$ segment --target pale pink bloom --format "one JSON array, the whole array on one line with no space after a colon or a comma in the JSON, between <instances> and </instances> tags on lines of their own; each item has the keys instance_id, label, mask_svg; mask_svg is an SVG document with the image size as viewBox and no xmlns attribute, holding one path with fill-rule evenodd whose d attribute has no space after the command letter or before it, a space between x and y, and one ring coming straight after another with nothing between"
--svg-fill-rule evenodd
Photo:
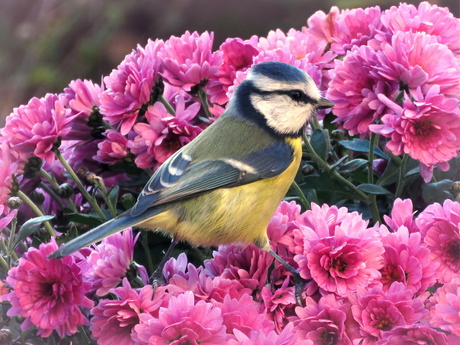
<instances>
[{"instance_id":1,"label":"pale pink bloom","mask_svg":"<svg viewBox=\"0 0 460 345\"><path fill-rule=\"evenodd\" d=\"M397 281L403 283L408 290L412 291L415 295L419 295L423 293L436 282L436 271L439 266L439 262L433 262L430 258L430 251L423 241L420 232L409 233L408 229L404 226L400 226L397 230L382 237L382 241L385 249L384 258L384 266L380 271L382 276L380 280L383 285L383 289L387 290L393 282Z\"/></svg>"},{"instance_id":2,"label":"pale pink bloom","mask_svg":"<svg viewBox=\"0 0 460 345\"><path fill-rule=\"evenodd\" d=\"M107 164L115 164L123 162L123 160L127 158L129 154L128 143L128 139L117 131L110 129L104 132L105 139L98 143L98 150L97 155L93 156L93 159L99 162Z\"/></svg>"},{"instance_id":3,"label":"pale pink bloom","mask_svg":"<svg viewBox=\"0 0 460 345\"><path fill-rule=\"evenodd\" d=\"M64 137L69 133L71 129L70 125L75 115L70 116L70 109L66 109L56 94L48 94L40 99L34 97L26 104L14 109L12 114L7 117L5 127L0 129L0 133L5 139L11 149L20 155L20 162L23 163L29 158L34 155L46 161L51 164L55 159L55 155L53 151L54 146L59 144L60 139Z\"/></svg>"},{"instance_id":4,"label":"pale pink bloom","mask_svg":"<svg viewBox=\"0 0 460 345\"><path fill-rule=\"evenodd\" d=\"M71 124L71 131L66 135L65 140L73 140L86 141L96 139L100 139L100 134L103 129L97 127L101 127L102 115L99 114L99 108L100 104L99 99L99 95L104 91L103 87L96 84L89 80L82 80L78 79L70 82L69 86L63 92L60 97L65 107L70 108L70 115L76 115Z\"/></svg>"},{"instance_id":5,"label":"pale pink bloom","mask_svg":"<svg viewBox=\"0 0 460 345\"><path fill-rule=\"evenodd\" d=\"M49 255L59 249L53 237L50 243L41 244L38 249L32 247L19 260L18 266L11 268L5 282L14 289L8 294L1 297L12 304L7 313L8 316L20 316L26 319L21 325L22 330L27 330L34 326L38 328L38 334L43 337L49 337L54 329L60 337L73 334L78 331L78 326L87 325L88 321L79 307L89 309L94 303L85 296L92 284L84 281L81 267L74 256L70 255L60 259L48 259Z\"/></svg>"},{"instance_id":6,"label":"pale pink bloom","mask_svg":"<svg viewBox=\"0 0 460 345\"><path fill-rule=\"evenodd\" d=\"M189 291L180 295L170 297L168 307L160 307L158 317L153 316L147 312L140 315L140 323L134 327L134 331L132 339L142 345L165 344L217 345L225 343L228 337L226 331L220 309L202 300L195 303L193 293Z\"/></svg>"},{"instance_id":7,"label":"pale pink bloom","mask_svg":"<svg viewBox=\"0 0 460 345\"><path fill-rule=\"evenodd\" d=\"M340 15L340 9L336 6L332 6L328 14L322 11L318 11L308 18L307 22L308 32L310 33L319 39L324 40L331 45L334 41L334 38L336 35L338 19Z\"/></svg>"},{"instance_id":8,"label":"pale pink bloom","mask_svg":"<svg viewBox=\"0 0 460 345\"><path fill-rule=\"evenodd\" d=\"M245 247L234 245L222 245L218 250L213 253L213 258L204 261L205 271L209 276L214 277L220 276L227 279L236 279L240 281L243 286L252 290L260 290L267 283L269 269L273 261L273 256L266 252L260 250L252 245Z\"/></svg>"},{"instance_id":9,"label":"pale pink bloom","mask_svg":"<svg viewBox=\"0 0 460 345\"><path fill-rule=\"evenodd\" d=\"M230 339L227 343L227 345L313 345L315 344L308 340L303 340L297 339L295 329L292 323L289 323L279 334L275 331L265 332L261 330L257 330L253 331L248 335L236 329L234 331L234 339Z\"/></svg>"},{"instance_id":10,"label":"pale pink bloom","mask_svg":"<svg viewBox=\"0 0 460 345\"><path fill-rule=\"evenodd\" d=\"M406 289L405 285L399 282L394 282L385 293L380 287L375 287L370 290L360 289L357 294L349 294L349 299L352 304L351 310L354 318L361 326L361 336L364 342L370 344L375 343L376 340L382 338L383 332L389 331L398 326L411 325L422 319L428 312L424 307L423 302L419 299L414 299L413 294L410 290Z\"/></svg>"},{"instance_id":11,"label":"pale pink bloom","mask_svg":"<svg viewBox=\"0 0 460 345\"><path fill-rule=\"evenodd\" d=\"M7 143L4 138L0 138L0 166L2 166L2 169L0 169L0 216L4 214L8 214L10 210L7 204L13 184L13 176L18 170L18 164L16 160L12 155L12 153Z\"/></svg>"},{"instance_id":12,"label":"pale pink bloom","mask_svg":"<svg viewBox=\"0 0 460 345\"><path fill-rule=\"evenodd\" d=\"M459 101L455 99L446 97L441 93L438 85L433 85L424 96L420 88L411 93L411 100L407 95L402 107L383 95L379 95L379 99L387 105L391 112L381 117L382 125L370 125L370 130L374 132L390 138L386 145L387 149L395 155L406 153L420 162L421 166L432 167L436 165L444 170L448 167L448 161L457 155L460 148L460 114ZM426 182L431 181L432 171L422 175Z\"/></svg>"},{"instance_id":13,"label":"pale pink bloom","mask_svg":"<svg viewBox=\"0 0 460 345\"><path fill-rule=\"evenodd\" d=\"M193 124L201 107L199 103L195 102L187 106L184 94L179 94L174 103L176 113L174 115L170 114L162 103L158 102L153 105L148 107L145 115L148 123L139 123L134 126L134 130L138 135L133 140L129 141L128 146L136 157L135 162L138 167L145 169L159 166L180 148L191 141L204 130L200 126Z\"/></svg>"},{"instance_id":14,"label":"pale pink bloom","mask_svg":"<svg viewBox=\"0 0 460 345\"><path fill-rule=\"evenodd\" d=\"M360 287L366 287L375 279L380 279L380 270L383 265L383 255L384 251L378 226L368 229L368 222L363 220L357 212L348 213L345 208L339 209L335 206L330 207L324 204L322 208L313 203L312 209L304 213L297 221L299 229L294 230L295 239L298 246L294 260L298 263L301 276L306 279L313 278L321 289L344 296Z\"/></svg>"},{"instance_id":15,"label":"pale pink bloom","mask_svg":"<svg viewBox=\"0 0 460 345\"><path fill-rule=\"evenodd\" d=\"M403 199L398 198L394 201L391 213L391 217L386 215L383 216L385 223L394 231L398 231L399 227L404 226L408 229L410 233L417 232L419 231L416 226L414 218L414 213L412 201L411 199Z\"/></svg>"},{"instance_id":16,"label":"pale pink bloom","mask_svg":"<svg viewBox=\"0 0 460 345\"><path fill-rule=\"evenodd\" d=\"M460 23L459 19L454 17L447 7L442 7L423 1L417 7L413 4L401 3L398 7L394 6L382 13L381 20L385 27L393 34L399 31L408 32L423 32L436 37L439 42L448 46L456 54L460 54L460 42L459 37L460 27Z\"/></svg>"},{"instance_id":17,"label":"pale pink bloom","mask_svg":"<svg viewBox=\"0 0 460 345\"><path fill-rule=\"evenodd\" d=\"M431 252L431 259L440 264L436 277L440 283L460 282L459 276L460 272L460 203L450 200L446 200L442 205L435 203L427 207L416 219L416 223L421 233L424 237L424 241L427 245Z\"/></svg>"},{"instance_id":18,"label":"pale pink bloom","mask_svg":"<svg viewBox=\"0 0 460 345\"><path fill-rule=\"evenodd\" d=\"M4 228L10 224L10 223L17 214L18 213L18 209L15 209L3 216L0 216L0 230Z\"/></svg>"},{"instance_id":19,"label":"pale pink bloom","mask_svg":"<svg viewBox=\"0 0 460 345\"><path fill-rule=\"evenodd\" d=\"M375 67L378 63L376 52L371 48L367 46L353 47L346 55L343 60L335 59L335 69L331 72L332 77L326 97L334 103L333 112L338 118L333 121L338 123L341 128L345 129L352 135L359 134L362 138L370 133L369 126L377 121L387 111L387 106L379 99L379 95L385 95L392 100L396 97L398 90L398 82L386 80L381 76L376 73Z\"/></svg>"},{"instance_id":20,"label":"pale pink bloom","mask_svg":"<svg viewBox=\"0 0 460 345\"><path fill-rule=\"evenodd\" d=\"M100 110L104 117L110 124L120 127L120 132L124 135L128 134L136 121L140 110L151 101L151 96L154 91L154 87L159 80L162 69L161 61L157 58L157 54L163 45L163 41L159 40L152 41L150 39L145 47L138 46L131 54L127 55L118 67L112 71L110 75L104 78L104 82L106 86L106 90L100 94Z\"/></svg>"},{"instance_id":21,"label":"pale pink bloom","mask_svg":"<svg viewBox=\"0 0 460 345\"><path fill-rule=\"evenodd\" d=\"M139 316L143 313L148 313L152 315L157 315L160 307L164 302L164 298L165 294L160 289L154 290L151 285L147 285L140 289L133 289L126 278L123 278L123 286L109 290L117 299L104 299L100 300L99 304L91 309L91 327L92 335L97 341L98 345L109 345L118 344L135 345L139 343L131 339L131 335L135 326L139 324Z\"/></svg>"},{"instance_id":22,"label":"pale pink bloom","mask_svg":"<svg viewBox=\"0 0 460 345\"><path fill-rule=\"evenodd\" d=\"M403 85L402 89L416 89L420 87L425 95L433 85L438 85L442 94L449 97L459 98L460 92L460 79L457 77L460 73L460 66L451 50L445 45L438 43L437 38L424 33L400 32L396 32L392 37L391 43L383 42L381 46L381 50L377 53L377 57L380 63L376 66L376 70L384 77L389 80L398 82Z\"/></svg>"},{"instance_id":23,"label":"pale pink bloom","mask_svg":"<svg viewBox=\"0 0 460 345\"><path fill-rule=\"evenodd\" d=\"M122 281L133 262L133 256L134 246L139 234L134 239L131 227L121 232L113 235L101 241L91 252L87 258L90 267L89 271L85 273L86 277L93 283L92 290L95 290L97 296L103 296L109 293L109 290L117 286Z\"/></svg>"},{"instance_id":24,"label":"pale pink bloom","mask_svg":"<svg viewBox=\"0 0 460 345\"><path fill-rule=\"evenodd\" d=\"M460 285L455 283L449 283L437 289L430 301L433 305L430 310L430 317L429 321L431 326L441 329L447 332L451 332L460 337Z\"/></svg>"},{"instance_id":25,"label":"pale pink bloom","mask_svg":"<svg viewBox=\"0 0 460 345\"><path fill-rule=\"evenodd\" d=\"M414 325L400 326L386 332L382 332L382 338L374 344L377 345L418 345L422 344L445 345L449 345L449 343L445 333L439 332L432 328L419 324Z\"/></svg>"},{"instance_id":26,"label":"pale pink bloom","mask_svg":"<svg viewBox=\"0 0 460 345\"><path fill-rule=\"evenodd\" d=\"M352 345L351 341L346 333L346 310L350 308L349 303L345 303L339 300L332 294L328 294L320 299L318 302L308 296L305 301L306 307L297 307L295 311L296 316L289 318L294 323L299 339L306 339L310 340L315 344L335 344Z\"/></svg>"},{"instance_id":27,"label":"pale pink bloom","mask_svg":"<svg viewBox=\"0 0 460 345\"><path fill-rule=\"evenodd\" d=\"M191 91L194 86L204 86L210 78L216 74L222 61L222 51L212 52L214 34L206 32L200 35L196 32L191 33L187 31L180 37L171 36L165 43L163 48L159 51L158 55L164 66L165 70L162 74L166 81L174 86L182 87L186 91Z\"/></svg>"},{"instance_id":28,"label":"pale pink bloom","mask_svg":"<svg viewBox=\"0 0 460 345\"><path fill-rule=\"evenodd\" d=\"M9 291L9 290L6 284L3 280L0 280L0 300L1 300L3 295L7 294Z\"/></svg>"}]
</instances>

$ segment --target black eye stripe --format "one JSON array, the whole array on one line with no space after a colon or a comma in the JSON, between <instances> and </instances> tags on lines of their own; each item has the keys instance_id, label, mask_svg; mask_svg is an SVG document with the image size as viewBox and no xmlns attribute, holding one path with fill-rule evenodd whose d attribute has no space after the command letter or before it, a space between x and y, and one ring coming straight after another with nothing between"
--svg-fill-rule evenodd
<instances>
[{"instance_id":1,"label":"black eye stripe","mask_svg":"<svg viewBox=\"0 0 460 345\"><path fill-rule=\"evenodd\" d=\"M298 102L301 102L307 104L313 104L317 102L302 91L297 89L289 90L281 90L265 91L258 89L254 89L253 92L262 95L266 96L275 94L282 95L286 95L290 97L292 99ZM299 94L294 96L293 93Z\"/></svg>"}]
</instances>

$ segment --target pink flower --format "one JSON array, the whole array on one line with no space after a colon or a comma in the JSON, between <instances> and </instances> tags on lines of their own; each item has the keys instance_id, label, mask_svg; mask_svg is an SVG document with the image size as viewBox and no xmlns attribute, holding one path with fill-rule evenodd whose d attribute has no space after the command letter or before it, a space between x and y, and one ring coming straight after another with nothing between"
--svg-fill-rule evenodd
<instances>
[{"instance_id":1,"label":"pink flower","mask_svg":"<svg viewBox=\"0 0 460 345\"><path fill-rule=\"evenodd\" d=\"M51 164L55 159L55 155L53 151L54 146L59 144L60 139L68 134L71 129L70 125L74 117L70 115L70 108L66 110L56 94L48 94L40 99L33 97L28 104L14 109L12 114L6 118L6 122L5 127L0 130L0 132L5 138L12 150L20 154L20 161L24 162L30 157L34 155L41 158Z\"/></svg>"},{"instance_id":2,"label":"pink flower","mask_svg":"<svg viewBox=\"0 0 460 345\"><path fill-rule=\"evenodd\" d=\"M77 332L79 326L89 324L80 307L90 309L94 303L85 296L90 287L90 283L84 282L81 268L74 256L70 255L60 259L48 259L48 255L59 249L53 237L50 243L40 245L39 249L31 248L20 258L18 266L11 268L5 282L12 287L13 291L3 296L3 300L11 302L11 307L8 311L8 316L21 316L26 319L21 325L22 330L26 330L33 326L38 327L38 334L43 337L49 337L54 329L61 338Z\"/></svg>"},{"instance_id":3,"label":"pink flower","mask_svg":"<svg viewBox=\"0 0 460 345\"><path fill-rule=\"evenodd\" d=\"M393 282L398 281L403 283L408 290L412 291L415 295L419 295L423 293L436 282L435 272L439 266L439 262L433 262L430 258L430 251L423 241L420 232L410 233L405 226L402 226L393 233L389 233L382 237L382 241L385 249L384 258L384 266L380 271L382 275L381 281L383 285L383 289L387 290Z\"/></svg>"},{"instance_id":4,"label":"pink flower","mask_svg":"<svg viewBox=\"0 0 460 345\"><path fill-rule=\"evenodd\" d=\"M413 218L414 213L412 201L411 199L403 199L397 198L394 202L390 217L386 215L383 216L386 223L393 231L397 231L401 226L405 226L409 231L409 233L417 232L419 231L416 226L415 221Z\"/></svg>"},{"instance_id":5,"label":"pink flower","mask_svg":"<svg viewBox=\"0 0 460 345\"><path fill-rule=\"evenodd\" d=\"M459 254L460 242L460 203L450 200L446 200L442 205L435 203L427 207L416 219L416 223L424 237L424 241L431 251L431 260L441 263L436 276L440 283L460 282L459 273L460 275L460 258Z\"/></svg>"},{"instance_id":6,"label":"pink flower","mask_svg":"<svg viewBox=\"0 0 460 345\"><path fill-rule=\"evenodd\" d=\"M192 292L186 292L178 296L172 296L169 300L168 307L160 307L158 318L146 313L140 315L140 324L134 327L134 332L132 339L142 344L167 344L216 345L225 343L227 336L220 309L202 300L195 304Z\"/></svg>"},{"instance_id":7,"label":"pink flower","mask_svg":"<svg viewBox=\"0 0 460 345\"><path fill-rule=\"evenodd\" d=\"M431 303L435 303L430 310L430 325L434 327L439 328L445 331L454 333L455 335L460 336L460 285L455 283L449 283L437 289L431 300Z\"/></svg>"},{"instance_id":8,"label":"pink flower","mask_svg":"<svg viewBox=\"0 0 460 345\"><path fill-rule=\"evenodd\" d=\"M352 135L360 134L361 137L370 134L369 125L373 123L383 115L387 108L385 104L379 99L378 95L386 95L391 99L395 98L398 90L398 84L394 81L387 80L377 74L375 68L378 63L376 52L368 46L354 47L348 52L343 60L335 59L335 68L332 73L332 77L326 97L336 104L332 110L337 119L333 121L338 123Z\"/></svg>"},{"instance_id":9,"label":"pink flower","mask_svg":"<svg viewBox=\"0 0 460 345\"><path fill-rule=\"evenodd\" d=\"M293 258L298 263L301 276L306 279L313 278L320 288L344 296L351 291L356 291L358 287L365 287L375 279L381 278L379 270L383 265L383 246L381 241L378 227L368 228L367 224L357 212L347 213L346 208L339 209L335 206L329 207L325 205L321 208L313 203L312 209L304 213L298 221L299 230L294 230L295 240L299 247L296 251L300 254Z\"/></svg>"},{"instance_id":10,"label":"pink flower","mask_svg":"<svg viewBox=\"0 0 460 345\"><path fill-rule=\"evenodd\" d=\"M333 294L328 294L317 302L308 296L306 302L306 307L296 307L296 316L290 318L294 323L299 339L306 339L310 340L315 344L339 344L350 345L352 344L345 331L346 327L345 323L346 317L346 309L350 308L350 305L337 300Z\"/></svg>"},{"instance_id":11,"label":"pink flower","mask_svg":"<svg viewBox=\"0 0 460 345\"><path fill-rule=\"evenodd\" d=\"M371 343L382 338L383 332L389 331L398 326L411 325L418 321L428 313L420 299L413 299L413 293L409 290L407 290L404 284L398 282L394 282L385 293L380 287L375 287L369 291L361 290L355 295L350 295L349 299L352 304L351 310L354 318L361 326L361 335L365 343Z\"/></svg>"},{"instance_id":12,"label":"pink flower","mask_svg":"<svg viewBox=\"0 0 460 345\"><path fill-rule=\"evenodd\" d=\"M4 216L0 216L0 230L4 228L10 224L10 223L17 214L18 213L18 209L14 209L16 210L13 210L6 215Z\"/></svg>"},{"instance_id":13,"label":"pink flower","mask_svg":"<svg viewBox=\"0 0 460 345\"><path fill-rule=\"evenodd\" d=\"M422 344L445 345L450 345L445 334L437 331L435 329L419 324L415 324L417 325L400 326L393 329L389 331L382 333L382 339L378 340L374 345L418 345Z\"/></svg>"},{"instance_id":14,"label":"pink flower","mask_svg":"<svg viewBox=\"0 0 460 345\"><path fill-rule=\"evenodd\" d=\"M406 153L426 167L432 169L425 174L421 173L427 183L431 180L433 166L437 164L444 170L449 167L447 161L456 156L460 146L460 114L459 101L443 96L438 85L433 85L424 96L419 88L411 94L413 101L406 97L402 107L383 95L379 95L379 99L386 104L391 111L381 118L383 125L371 125L369 130L390 138L385 147L394 154L398 155Z\"/></svg>"},{"instance_id":15,"label":"pink flower","mask_svg":"<svg viewBox=\"0 0 460 345\"><path fill-rule=\"evenodd\" d=\"M159 309L163 302L164 293L160 290L154 291L151 285L147 285L140 289L136 290L129 285L128 280L124 278L122 287L111 289L110 292L115 295L118 299L102 299L97 306L91 309L92 318L91 319L91 329L93 337L97 340L98 344L103 345L121 344L134 345L138 343L131 339L134 327L140 323L139 316L143 313L148 313L152 315L157 315Z\"/></svg>"},{"instance_id":16,"label":"pink flower","mask_svg":"<svg viewBox=\"0 0 460 345\"><path fill-rule=\"evenodd\" d=\"M313 345L313 343L307 340L298 340L296 334L295 329L292 323L289 323L279 334L273 331L267 333L261 330L257 330L253 331L248 335L238 330L234 329L234 334L235 338L228 341L226 345Z\"/></svg>"},{"instance_id":17,"label":"pink flower","mask_svg":"<svg viewBox=\"0 0 460 345\"><path fill-rule=\"evenodd\" d=\"M377 57L380 63L376 68L379 74L388 79L403 84L403 89L417 89L419 86L425 95L433 85L438 85L442 94L448 97L458 98L460 91L460 81L457 77L460 73L460 66L451 50L445 45L438 43L437 38L424 33L400 32L396 32L392 37L391 43L383 42L381 46L381 51L377 52Z\"/></svg>"},{"instance_id":18,"label":"pink flower","mask_svg":"<svg viewBox=\"0 0 460 345\"><path fill-rule=\"evenodd\" d=\"M215 75L222 61L222 51L212 52L212 47L214 35L211 33L205 32L201 35L196 32L191 33L187 31L180 37L173 36L166 41L163 48L159 51L158 55L164 65L165 69L163 76L167 82L175 86L181 87L186 91L191 91L193 87L199 85L204 86L211 77Z\"/></svg>"},{"instance_id":19,"label":"pink flower","mask_svg":"<svg viewBox=\"0 0 460 345\"><path fill-rule=\"evenodd\" d=\"M209 276L214 277L220 276L227 279L237 279L246 287L252 290L261 290L267 281L269 268L273 261L273 257L268 253L260 250L254 246L250 245L245 248L235 245L225 245L219 247L219 250L213 253L213 258L204 262L205 271Z\"/></svg>"},{"instance_id":20,"label":"pink flower","mask_svg":"<svg viewBox=\"0 0 460 345\"><path fill-rule=\"evenodd\" d=\"M157 54L163 45L163 41L159 40L153 41L149 40L147 44L144 48L138 45L137 49L125 57L121 64L108 76L103 79L107 89L100 96L100 110L105 115L105 119L112 125L119 125L121 134L126 135L130 131L137 119L139 111L142 107L150 102L152 93L154 93L154 87L159 80L162 69L161 61L157 58Z\"/></svg>"},{"instance_id":21,"label":"pink flower","mask_svg":"<svg viewBox=\"0 0 460 345\"><path fill-rule=\"evenodd\" d=\"M135 243L139 235L133 239L133 231L129 228L122 232L113 235L105 239L93 249L87 258L90 267L89 271L85 274L93 284L92 290L95 290L97 296L103 296L110 292L108 291L117 286L130 268L130 266L133 262L133 253Z\"/></svg>"},{"instance_id":22,"label":"pink flower","mask_svg":"<svg viewBox=\"0 0 460 345\"><path fill-rule=\"evenodd\" d=\"M0 169L0 216L4 214L8 214L9 210L7 203L10 196L12 185L13 187L13 174L18 171L18 165L12 154L11 150L8 146L7 142L0 137L0 166L2 166L2 169Z\"/></svg>"},{"instance_id":23,"label":"pink flower","mask_svg":"<svg viewBox=\"0 0 460 345\"><path fill-rule=\"evenodd\" d=\"M167 110L163 104L158 102L153 105L148 107L145 115L147 119L148 123L139 123L134 126L134 131L139 135L127 144L133 154L136 155L135 162L138 167L145 169L160 165L175 152L183 146L195 138L203 129L192 122L196 117L200 108L200 104L195 102L186 107L186 102L183 94L177 96L175 104L175 114L171 115Z\"/></svg>"},{"instance_id":24,"label":"pink flower","mask_svg":"<svg viewBox=\"0 0 460 345\"><path fill-rule=\"evenodd\" d=\"M98 151L96 156L93 156L93 159L99 162L107 164L115 164L123 162L124 159L128 157L129 153L128 144L128 139L117 131L110 129L104 132L105 139L98 143Z\"/></svg>"},{"instance_id":25,"label":"pink flower","mask_svg":"<svg viewBox=\"0 0 460 345\"><path fill-rule=\"evenodd\" d=\"M460 42L458 38L458 34L460 30L460 21L451 14L448 8L439 7L424 1L416 7L412 4L401 3L398 7L393 6L382 14L381 20L385 27L393 34L399 31L408 32L423 32L436 37L439 42L446 45L456 54L460 54Z\"/></svg>"}]
</instances>

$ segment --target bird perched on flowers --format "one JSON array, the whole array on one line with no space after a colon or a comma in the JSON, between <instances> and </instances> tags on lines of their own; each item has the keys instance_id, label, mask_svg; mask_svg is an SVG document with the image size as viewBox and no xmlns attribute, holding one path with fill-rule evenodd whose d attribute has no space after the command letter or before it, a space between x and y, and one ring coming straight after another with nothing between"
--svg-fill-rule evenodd
<instances>
[{"instance_id":1,"label":"bird perched on flowers","mask_svg":"<svg viewBox=\"0 0 460 345\"><path fill-rule=\"evenodd\" d=\"M163 231L170 234L175 241L186 241L196 245L208 246L239 242L254 244L262 250L269 252L293 274L296 281L297 296L300 296L301 278L297 271L271 250L266 232L267 226L279 203L287 192L298 170L302 155L301 144L303 131L316 110L332 107L333 103L322 97L313 80L303 71L291 65L277 62L265 62L252 67L246 78L236 89L225 112L211 125L191 142L178 151L162 164L150 179L139 196L137 202L132 209L72 240L51 255L55 258L62 257L131 226Z\"/></svg>"}]
</instances>

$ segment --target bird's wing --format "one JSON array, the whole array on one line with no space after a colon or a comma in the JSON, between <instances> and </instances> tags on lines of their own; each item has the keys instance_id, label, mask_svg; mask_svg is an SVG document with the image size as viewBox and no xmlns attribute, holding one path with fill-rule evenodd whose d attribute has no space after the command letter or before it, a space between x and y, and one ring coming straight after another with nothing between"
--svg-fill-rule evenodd
<instances>
[{"instance_id":1,"label":"bird's wing","mask_svg":"<svg viewBox=\"0 0 460 345\"><path fill-rule=\"evenodd\" d=\"M151 178L140 195L136 204L131 210L130 215L136 216L144 212L150 207L194 196L210 190L224 187L229 188L253 182L265 178L273 177L281 173L289 166L293 159L293 148L285 142L276 142L258 151L253 152L237 160L232 158L194 162L191 156L180 150L162 165Z\"/></svg>"}]
</instances>

